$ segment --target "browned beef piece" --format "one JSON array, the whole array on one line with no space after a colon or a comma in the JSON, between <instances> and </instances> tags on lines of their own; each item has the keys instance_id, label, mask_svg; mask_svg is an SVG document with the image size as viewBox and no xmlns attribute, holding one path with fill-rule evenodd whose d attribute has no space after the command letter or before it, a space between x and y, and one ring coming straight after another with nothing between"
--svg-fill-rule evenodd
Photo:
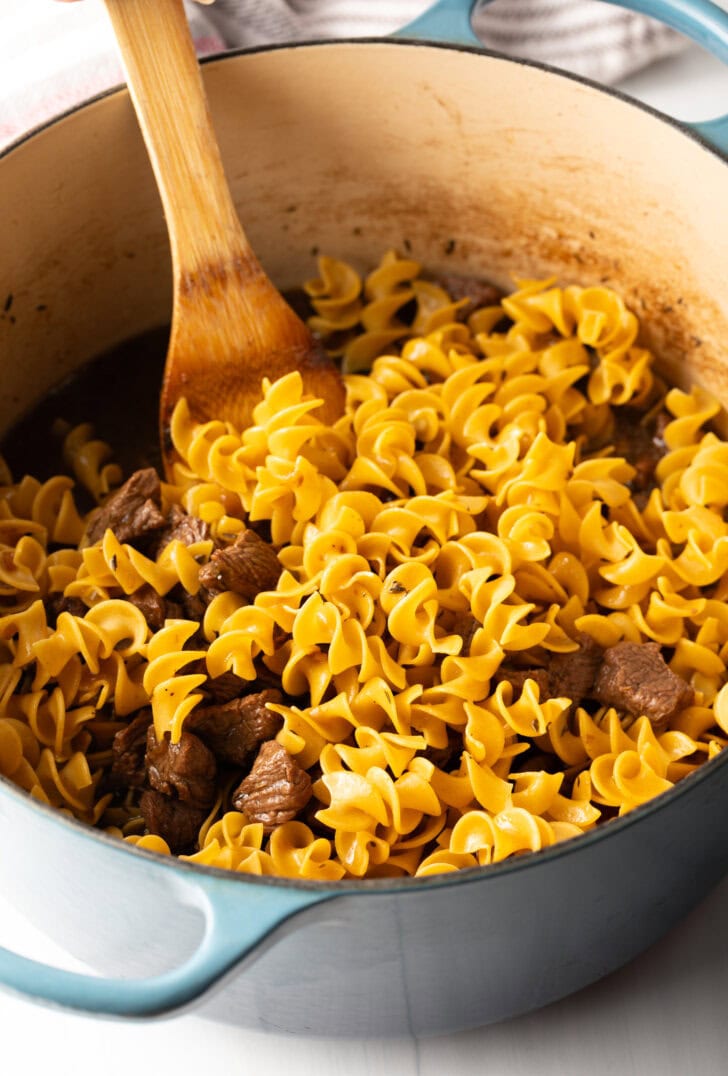
<instances>
[{"instance_id":1,"label":"browned beef piece","mask_svg":"<svg viewBox=\"0 0 728 1076\"><path fill-rule=\"evenodd\" d=\"M251 693L253 684L230 671L226 672L215 678L209 678L197 690L203 693L206 703L209 705L226 703L247 693ZM186 675L202 675L207 677L207 668L205 658L200 658L184 666L180 671ZM186 725L188 732L192 729Z\"/></svg>"},{"instance_id":2,"label":"browned beef piece","mask_svg":"<svg viewBox=\"0 0 728 1076\"><path fill-rule=\"evenodd\" d=\"M173 853L181 853L196 847L199 832L207 816L206 810L172 798L154 790L148 789L142 795L140 801L140 810L149 833L162 837L167 843Z\"/></svg>"},{"instance_id":3,"label":"browned beef piece","mask_svg":"<svg viewBox=\"0 0 728 1076\"><path fill-rule=\"evenodd\" d=\"M238 698L246 692L250 690L251 684L231 671L226 671L217 677L208 679L201 689L211 704L223 704Z\"/></svg>"},{"instance_id":4,"label":"browned beef piece","mask_svg":"<svg viewBox=\"0 0 728 1076\"><path fill-rule=\"evenodd\" d=\"M83 617L89 609L81 599L74 597L66 597L60 593L55 593L48 596L45 602L46 619L49 626L55 627L57 622L58 616L63 612L67 612L75 616Z\"/></svg>"},{"instance_id":5,"label":"browned beef piece","mask_svg":"<svg viewBox=\"0 0 728 1076\"><path fill-rule=\"evenodd\" d=\"M161 511L161 489L159 476L153 467L137 471L116 491L110 496L103 506L92 514L86 532L89 543L100 541L109 527L121 543L132 543L157 531L165 525L165 519Z\"/></svg>"},{"instance_id":6,"label":"browned beef piece","mask_svg":"<svg viewBox=\"0 0 728 1076\"><path fill-rule=\"evenodd\" d=\"M614 455L625 458L635 469L636 473L630 484L632 489L637 492L648 490L654 483L654 475L657 464L666 451L664 439L664 428L671 417L665 412L660 412L655 420L648 424L644 423L642 414L633 408L624 407L615 409L615 421L613 437Z\"/></svg>"},{"instance_id":7,"label":"browned beef piece","mask_svg":"<svg viewBox=\"0 0 728 1076\"><path fill-rule=\"evenodd\" d=\"M152 788L168 796L176 797L192 806L208 809L215 800L217 767L214 756L207 746L193 733L182 731L178 743L172 743L168 733L161 742L156 739L154 725L148 728L146 756L147 778Z\"/></svg>"},{"instance_id":8,"label":"browned beef piece","mask_svg":"<svg viewBox=\"0 0 728 1076\"><path fill-rule=\"evenodd\" d=\"M549 695L556 698L565 697L571 699L574 706L579 705L583 699L592 696L594 680L602 660L603 650L591 637L584 633L580 633L577 639L579 650L566 653L554 653L549 657L548 668Z\"/></svg>"},{"instance_id":9,"label":"browned beef piece","mask_svg":"<svg viewBox=\"0 0 728 1076\"><path fill-rule=\"evenodd\" d=\"M243 766L260 744L275 737L283 722L281 717L267 709L267 703L281 703L282 695L273 689L264 691L235 699L223 704L197 707L186 719L185 728L194 733L208 746L218 760L237 766Z\"/></svg>"},{"instance_id":10,"label":"browned beef piece","mask_svg":"<svg viewBox=\"0 0 728 1076\"><path fill-rule=\"evenodd\" d=\"M180 607L182 618L201 622L203 618L208 605L210 598L206 591L202 590L194 595L185 592L182 596Z\"/></svg>"},{"instance_id":11,"label":"browned beef piece","mask_svg":"<svg viewBox=\"0 0 728 1076\"><path fill-rule=\"evenodd\" d=\"M190 515L179 505L173 504L167 514L165 525L158 538L157 549L159 553L172 540L178 540L187 546L210 538L210 529L208 524L197 517Z\"/></svg>"},{"instance_id":12,"label":"browned beef piece","mask_svg":"<svg viewBox=\"0 0 728 1076\"><path fill-rule=\"evenodd\" d=\"M496 679L499 683L504 680L511 684L513 691L513 698L519 697L522 692L527 678L535 681L539 689L539 700L551 697L549 677L547 669L538 667L526 668L504 665L499 668L496 673Z\"/></svg>"},{"instance_id":13,"label":"browned beef piece","mask_svg":"<svg viewBox=\"0 0 728 1076\"><path fill-rule=\"evenodd\" d=\"M454 274L445 274L436 278L436 282L445 289L454 301L468 298L469 302L462 310L460 317L467 317L477 309L498 304L503 296L503 292L495 286L487 282L469 276Z\"/></svg>"},{"instance_id":14,"label":"browned beef piece","mask_svg":"<svg viewBox=\"0 0 728 1076\"><path fill-rule=\"evenodd\" d=\"M198 618L188 617L182 603L177 602L169 599L169 597L165 597L165 619L200 619Z\"/></svg>"},{"instance_id":15,"label":"browned beef piece","mask_svg":"<svg viewBox=\"0 0 728 1076\"><path fill-rule=\"evenodd\" d=\"M506 680L511 683L515 698L522 692L526 679L533 679L538 686L540 700L565 697L571 699L573 706L577 706L586 698L591 697L594 680L602 658L602 648L589 636L581 632L576 640L579 645L578 650L562 654L544 652L546 666L522 667L507 664L500 667L496 674L496 680Z\"/></svg>"},{"instance_id":16,"label":"browned beef piece","mask_svg":"<svg viewBox=\"0 0 728 1076\"><path fill-rule=\"evenodd\" d=\"M666 427L672 420L672 416L666 411L661 409L657 414L652 425L652 438L655 445L659 451L660 455L664 455L667 450L667 446L665 438Z\"/></svg>"},{"instance_id":17,"label":"browned beef piece","mask_svg":"<svg viewBox=\"0 0 728 1076\"><path fill-rule=\"evenodd\" d=\"M261 688L272 688L276 690L282 691L282 686L281 677L277 674L269 669L267 667L259 657L254 663L256 674L256 686ZM274 631L274 642L276 638L276 631Z\"/></svg>"},{"instance_id":18,"label":"browned beef piece","mask_svg":"<svg viewBox=\"0 0 728 1076\"><path fill-rule=\"evenodd\" d=\"M277 741L271 740L262 745L250 772L233 794L233 804L249 821L262 823L265 831L270 832L277 826L293 819L308 803L312 794L312 784L309 776Z\"/></svg>"},{"instance_id":19,"label":"browned beef piece","mask_svg":"<svg viewBox=\"0 0 728 1076\"><path fill-rule=\"evenodd\" d=\"M118 788L143 787L146 781L146 768L145 757L147 742L147 733L152 721L152 709L148 707L140 711L125 728L115 734L112 744L112 763L110 773L111 784Z\"/></svg>"},{"instance_id":20,"label":"browned beef piece","mask_svg":"<svg viewBox=\"0 0 728 1076\"><path fill-rule=\"evenodd\" d=\"M693 702L693 691L689 684L673 673L665 663L658 644L654 642L640 644L621 642L606 650L594 683L594 697L604 704L626 712L636 717L646 715L657 728L663 726L681 710Z\"/></svg>"},{"instance_id":21,"label":"browned beef piece","mask_svg":"<svg viewBox=\"0 0 728 1076\"><path fill-rule=\"evenodd\" d=\"M262 540L253 530L246 529L232 545L216 550L212 555L208 563L201 568L199 577L201 585L212 595L227 591L233 591L252 601L260 591L275 589L281 570L281 565L273 548Z\"/></svg>"},{"instance_id":22,"label":"browned beef piece","mask_svg":"<svg viewBox=\"0 0 728 1076\"><path fill-rule=\"evenodd\" d=\"M164 598L149 584L144 584L131 594L127 596L127 600L138 608L144 616L147 623L152 631L157 631L162 627L167 616L167 604Z\"/></svg>"}]
</instances>

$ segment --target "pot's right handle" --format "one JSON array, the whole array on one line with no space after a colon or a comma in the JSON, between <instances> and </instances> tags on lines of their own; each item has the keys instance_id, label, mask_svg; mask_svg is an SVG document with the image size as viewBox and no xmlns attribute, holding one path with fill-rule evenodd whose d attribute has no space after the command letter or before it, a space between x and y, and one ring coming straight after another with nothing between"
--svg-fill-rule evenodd
<instances>
[{"instance_id":1,"label":"pot's right handle","mask_svg":"<svg viewBox=\"0 0 728 1076\"><path fill-rule=\"evenodd\" d=\"M610 3L633 10L657 19L690 38L728 64L728 13L711 0L605 0ZM472 28L471 19L478 0L438 0L418 18L399 31L396 35L409 39L453 42L472 46L481 44ZM723 152L728 154L728 115L716 119L685 124Z\"/></svg>"}]
</instances>

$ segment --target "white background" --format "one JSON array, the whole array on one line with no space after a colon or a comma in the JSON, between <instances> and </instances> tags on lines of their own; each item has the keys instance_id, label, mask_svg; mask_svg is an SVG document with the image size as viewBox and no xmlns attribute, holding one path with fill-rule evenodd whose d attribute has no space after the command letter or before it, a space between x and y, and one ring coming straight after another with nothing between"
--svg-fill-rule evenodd
<instances>
[{"instance_id":1,"label":"white background","mask_svg":"<svg viewBox=\"0 0 728 1076\"><path fill-rule=\"evenodd\" d=\"M187 1015L151 1023L110 1021L53 1011L0 992L0 1073L5 1076L53 1073L62 1076L122 1076L173 1073L183 1076L190 1074L284 1073L299 1076L368 1076L372 1074L486 1074L490 1076L605 1076L614 1072L622 1076L720 1076L728 1072L728 880L667 938L627 968L574 997L535 1014L494 1027L431 1040L372 1040L300 1039L240 1030ZM681 119L705 119L728 110L728 71L693 47L676 58L661 63L630 79L622 88ZM0 859L0 944L40 959L77 968L1 898L2 864ZM6 38L0 42L0 84L9 77L13 46ZM0 0L0 32L3 12L9 15L27 0Z\"/></svg>"}]
</instances>

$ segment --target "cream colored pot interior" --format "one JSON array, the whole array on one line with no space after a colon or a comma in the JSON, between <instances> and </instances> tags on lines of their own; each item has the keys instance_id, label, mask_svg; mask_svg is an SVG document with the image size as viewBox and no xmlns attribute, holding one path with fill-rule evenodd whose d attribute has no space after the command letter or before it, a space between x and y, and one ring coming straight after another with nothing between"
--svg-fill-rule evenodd
<instances>
[{"instance_id":1,"label":"cream colored pot interior","mask_svg":"<svg viewBox=\"0 0 728 1076\"><path fill-rule=\"evenodd\" d=\"M674 127L629 103L555 73L460 50L385 42L315 45L225 58L205 65L205 77L228 174L247 234L275 282L283 288L316 274L315 250L371 266L388 247L410 252L433 270L466 271L507 284L510 274L558 276L563 282L607 282L618 288L646 324L647 342L662 355L669 377L682 383L692 375L728 403L728 213L728 167L719 157ZM0 428L4 428L75 367L114 344L168 320L171 308L168 244L158 198L127 94L122 90L76 112L15 147L0 162L0 190L3 218L0 263L0 345L3 367Z\"/></svg>"}]
</instances>

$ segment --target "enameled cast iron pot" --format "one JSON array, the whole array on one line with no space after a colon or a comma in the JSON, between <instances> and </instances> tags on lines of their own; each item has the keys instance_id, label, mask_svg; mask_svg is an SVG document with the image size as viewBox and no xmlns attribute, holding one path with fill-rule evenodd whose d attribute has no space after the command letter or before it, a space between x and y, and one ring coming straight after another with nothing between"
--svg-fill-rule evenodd
<instances>
[{"instance_id":1,"label":"enameled cast iron pot","mask_svg":"<svg viewBox=\"0 0 728 1076\"><path fill-rule=\"evenodd\" d=\"M509 271L615 285L645 322L645 334L674 382L697 380L728 402L728 167L718 147L728 148L728 118L690 129L582 80L480 51L469 30L470 0L442 0L399 38L275 48L229 55L205 64L205 78L231 184L252 243L280 288L313 275L315 248L369 266L388 248L408 249L430 268L476 273L507 284ZM720 879L728 866L728 751L652 803L575 841L494 867L426 880L315 885L234 875L145 853L60 816L0 780L0 877L6 896L43 930L104 976L88 977L46 967L0 949L0 982L37 998L100 1013L147 1017L200 1001L202 1013L251 1026L328 1034L431 1034L495 1021L549 1003L617 968L658 939ZM113 344L166 322L171 306L168 243L156 191L127 94L122 89L87 104L18 143L0 160L0 287L13 295L12 316L0 319L0 430L39 400L49 387ZM728 15L706 0L633 0L630 7L661 17L728 60Z\"/></svg>"}]
</instances>

